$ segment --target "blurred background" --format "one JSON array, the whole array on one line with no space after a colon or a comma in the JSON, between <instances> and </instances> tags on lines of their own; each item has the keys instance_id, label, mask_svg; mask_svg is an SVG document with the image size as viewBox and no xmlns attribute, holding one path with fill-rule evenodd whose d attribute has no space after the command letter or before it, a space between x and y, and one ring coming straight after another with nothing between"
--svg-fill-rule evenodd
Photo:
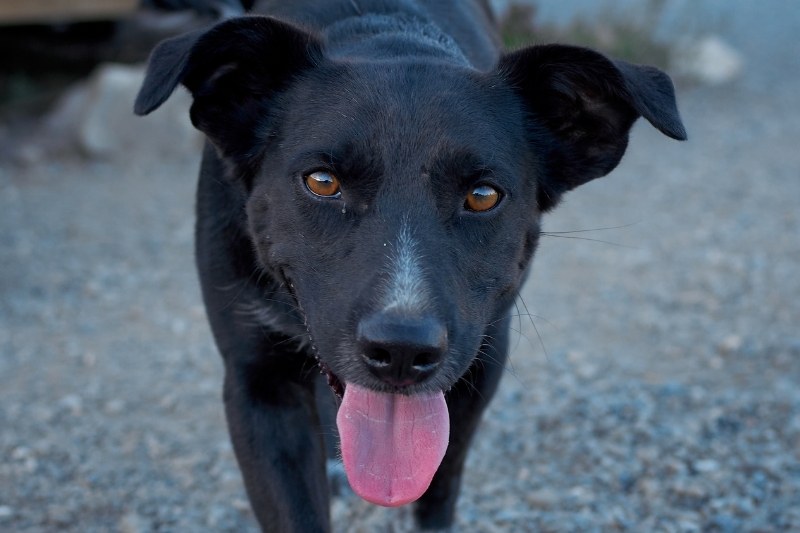
<instances>
[{"instance_id":1,"label":"blurred background","mask_svg":"<svg viewBox=\"0 0 800 533\"><path fill-rule=\"evenodd\" d=\"M545 235L517 308L509 370L471 450L458 509L458 531L656 531L677 532L800 531L800 50L800 12L794 0L572 0L519 2L494 0L508 48L552 41L586 45L631 61L658 65L673 76L690 141L672 142L641 121L634 129L628 154L614 173L574 191L544 225ZM148 53L158 40L241 13L248 5L237 0L1 0L0 9L0 331L0 531L256 531L224 425L221 398L222 368L206 323L193 264L193 196L202 140L188 122L188 95L179 92L154 115L137 119L131 111ZM409 511L380 509L359 501L338 479L332 509L335 531L412 531Z\"/></svg>"}]
</instances>

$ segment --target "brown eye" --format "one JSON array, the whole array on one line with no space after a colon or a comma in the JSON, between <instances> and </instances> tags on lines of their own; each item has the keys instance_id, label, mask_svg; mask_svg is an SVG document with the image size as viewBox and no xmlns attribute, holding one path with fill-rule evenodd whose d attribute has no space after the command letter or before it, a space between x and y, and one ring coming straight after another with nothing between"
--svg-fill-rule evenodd
<instances>
[{"instance_id":1,"label":"brown eye","mask_svg":"<svg viewBox=\"0 0 800 533\"><path fill-rule=\"evenodd\" d=\"M315 195L323 197L339 197L341 193L339 181L335 175L325 171L317 171L305 176L305 183L308 189Z\"/></svg>"},{"instance_id":2,"label":"brown eye","mask_svg":"<svg viewBox=\"0 0 800 533\"><path fill-rule=\"evenodd\" d=\"M499 202L500 198L500 194L498 190L488 185L479 185L470 191L466 197L465 208L470 211L477 212L485 212L495 207Z\"/></svg>"}]
</instances>

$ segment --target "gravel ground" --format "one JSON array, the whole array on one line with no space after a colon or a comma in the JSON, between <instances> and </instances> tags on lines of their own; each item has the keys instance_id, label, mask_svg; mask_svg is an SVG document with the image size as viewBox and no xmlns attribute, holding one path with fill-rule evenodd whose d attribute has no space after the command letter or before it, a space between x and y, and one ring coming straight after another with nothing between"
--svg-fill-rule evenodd
<instances>
[{"instance_id":1,"label":"gravel ground","mask_svg":"<svg viewBox=\"0 0 800 533\"><path fill-rule=\"evenodd\" d=\"M520 316L511 366L470 454L459 510L459 531L800 531L800 167L800 73L794 28L799 18L792 2L774 0L758 4L772 15L746 16L752 33L731 35L748 60L745 77L729 85L681 89L680 102L691 141L676 144L639 123L628 155L614 175L577 190L546 223L546 231L598 230L545 238L521 299L535 317ZM0 531L256 531L225 429L220 397L222 369L203 315L192 259L192 207L197 158L193 153L157 160L131 147L130 158L103 162L47 159L23 165L0 161L0 519ZM332 501L336 531L411 531L409 511L374 508L346 493ZM747 44L768 18L782 24Z\"/></svg>"}]
</instances>

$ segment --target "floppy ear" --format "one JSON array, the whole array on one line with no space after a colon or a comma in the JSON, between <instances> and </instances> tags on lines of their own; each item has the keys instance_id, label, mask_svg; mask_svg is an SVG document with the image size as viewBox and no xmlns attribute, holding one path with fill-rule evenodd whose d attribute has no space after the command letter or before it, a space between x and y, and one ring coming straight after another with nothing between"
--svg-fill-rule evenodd
<instances>
[{"instance_id":1,"label":"floppy ear","mask_svg":"<svg viewBox=\"0 0 800 533\"><path fill-rule=\"evenodd\" d=\"M263 120L272 96L289 82L292 77L313 66L321 55L321 44L314 36L289 24L269 17L249 16L227 20L207 30L199 30L164 41L155 48L150 57L144 81L135 103L134 112L139 115L147 115L168 99L179 83L183 84L191 93L194 100L191 110L191 122L200 129L225 157L240 165L246 165L253 157L260 140L259 121Z\"/></svg>"},{"instance_id":2,"label":"floppy ear","mask_svg":"<svg viewBox=\"0 0 800 533\"><path fill-rule=\"evenodd\" d=\"M500 60L499 71L522 98L530 113L531 133L550 139L550 152L547 157L547 174L539 184L538 201L541 212L555 207L563 193L591 180L605 175L617 166L627 146L629 129L640 115L665 135L678 140L686 140L686 134L677 109L673 85L669 77L654 67L634 65L623 61L612 61L597 52L584 48L559 45L545 45L526 48L506 55Z\"/></svg>"}]
</instances>

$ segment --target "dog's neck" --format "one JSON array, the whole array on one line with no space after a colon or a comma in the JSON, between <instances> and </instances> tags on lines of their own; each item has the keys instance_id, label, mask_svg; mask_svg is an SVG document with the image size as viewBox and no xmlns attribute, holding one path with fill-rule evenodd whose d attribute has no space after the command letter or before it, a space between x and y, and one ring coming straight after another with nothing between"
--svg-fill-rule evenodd
<instances>
[{"instance_id":1,"label":"dog's neck","mask_svg":"<svg viewBox=\"0 0 800 533\"><path fill-rule=\"evenodd\" d=\"M428 60L438 60L469 67L469 62L456 42L436 25L419 15L411 13L363 13L337 22L323 30L329 46L329 52L334 57L379 61L385 57L397 61L399 51L408 58ZM360 9L356 3L353 9Z\"/></svg>"},{"instance_id":2,"label":"dog's neck","mask_svg":"<svg viewBox=\"0 0 800 533\"><path fill-rule=\"evenodd\" d=\"M350 2L353 7L355 11L356 15L360 16L363 15L362 11L357 1L358 0L350 0Z\"/></svg>"}]
</instances>

